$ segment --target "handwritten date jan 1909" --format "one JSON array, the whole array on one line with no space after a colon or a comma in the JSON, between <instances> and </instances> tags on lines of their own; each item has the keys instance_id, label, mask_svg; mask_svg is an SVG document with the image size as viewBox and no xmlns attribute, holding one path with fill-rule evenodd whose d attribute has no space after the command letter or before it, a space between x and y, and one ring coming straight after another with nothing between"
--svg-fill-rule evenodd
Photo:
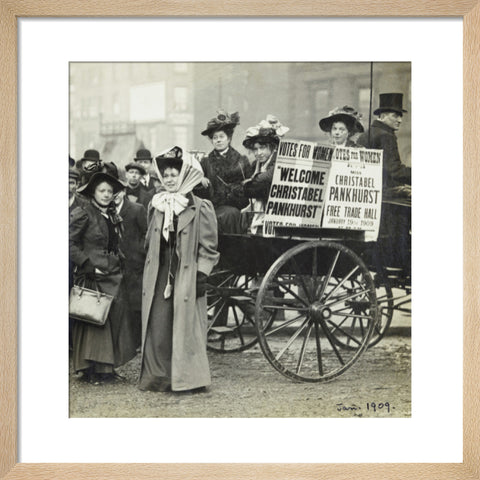
<instances>
[{"instance_id":1,"label":"handwritten date jan 1909","mask_svg":"<svg viewBox=\"0 0 480 480\"><path fill-rule=\"evenodd\" d=\"M336 406L338 412L348 412L346 411L355 412L360 412L362 411L370 413L378 413L383 412L390 413L396 408L389 402L382 402L378 403L374 402L368 402L361 405L357 405L354 403L350 405L346 405L342 403L337 403Z\"/></svg>"}]
</instances>

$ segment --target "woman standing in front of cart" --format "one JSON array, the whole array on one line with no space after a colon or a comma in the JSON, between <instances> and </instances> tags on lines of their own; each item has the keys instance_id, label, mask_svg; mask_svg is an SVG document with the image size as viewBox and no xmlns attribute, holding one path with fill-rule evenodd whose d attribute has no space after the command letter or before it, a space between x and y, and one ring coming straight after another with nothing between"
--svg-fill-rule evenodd
<instances>
[{"instance_id":1,"label":"woman standing in front of cart","mask_svg":"<svg viewBox=\"0 0 480 480\"><path fill-rule=\"evenodd\" d=\"M182 159L182 148L174 147L163 152L155 158L154 165L165 190L153 196L149 213L149 225L146 237L147 255L143 280L142 315L142 356L139 386L140 390L161 391L180 391L197 390L210 385L211 381L206 348L207 327L206 280L219 258L217 250L217 222L212 203L194 196L190 191L204 178L199 162L187 162Z\"/></svg>"},{"instance_id":2,"label":"woman standing in front of cart","mask_svg":"<svg viewBox=\"0 0 480 480\"><path fill-rule=\"evenodd\" d=\"M85 283L86 288L95 288L114 297L108 318L104 326L95 326L79 321L75 321L73 333L73 367L75 372L83 372L83 379L91 383L98 384L115 380L117 376L113 368L124 364L135 356L136 350L129 308L125 301L121 254L118 246L122 228L121 224L122 220L116 210L114 195L125 188L118 180L106 173L99 172L92 175L87 184L77 190L85 196L89 201L74 209L70 214L69 236L70 258L76 268L74 278L76 284Z\"/></svg>"},{"instance_id":3,"label":"woman standing in front of cart","mask_svg":"<svg viewBox=\"0 0 480 480\"><path fill-rule=\"evenodd\" d=\"M265 206L268 198L272 182L277 150L281 137L285 135L290 129L282 125L275 116L268 114L266 119L261 121L257 126L251 127L247 130L243 146L253 153L255 158L253 176L244 182L244 195L252 200L250 203L243 211L245 218L249 218L250 229L251 233L258 234L262 234L263 228Z\"/></svg>"},{"instance_id":4,"label":"woman standing in front of cart","mask_svg":"<svg viewBox=\"0 0 480 480\"><path fill-rule=\"evenodd\" d=\"M330 138L330 143L335 146L354 147L361 148L351 137L365 130L360 122L361 115L352 107L347 105L343 107L338 107L329 112L328 116L323 118L318 122L321 130L329 134Z\"/></svg>"},{"instance_id":5,"label":"woman standing in front of cart","mask_svg":"<svg viewBox=\"0 0 480 480\"><path fill-rule=\"evenodd\" d=\"M210 199L214 206L217 217L219 233L242 233L241 218L241 210L248 205L248 200L243 194L242 182L251 176L252 170L247 157L241 154L230 145L235 127L239 124L239 117L238 112L230 114L220 110L217 115L208 122L207 127L201 134L209 138L214 148L201 162L205 177L202 182L203 189L198 191L199 196Z\"/></svg>"}]
</instances>

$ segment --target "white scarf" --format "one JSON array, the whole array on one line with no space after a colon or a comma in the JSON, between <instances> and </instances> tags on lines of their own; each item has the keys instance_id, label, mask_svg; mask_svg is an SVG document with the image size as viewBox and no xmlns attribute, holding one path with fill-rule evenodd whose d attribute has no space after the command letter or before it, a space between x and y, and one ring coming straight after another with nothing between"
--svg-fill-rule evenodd
<instances>
[{"instance_id":1,"label":"white scarf","mask_svg":"<svg viewBox=\"0 0 480 480\"><path fill-rule=\"evenodd\" d=\"M164 213L164 219L162 231L164 237L168 242L169 238L169 232L174 230L173 224L174 214L178 216L182 212L183 212L188 205L188 199L183 195L177 192L173 193L165 192L161 192L154 195L152 199L152 206L160 211Z\"/></svg>"},{"instance_id":2,"label":"white scarf","mask_svg":"<svg viewBox=\"0 0 480 480\"><path fill-rule=\"evenodd\" d=\"M185 195L189 193L200 182L203 177L203 171L199 162L193 158L184 158L182 167L179 176L179 186L176 192L171 193L163 191L154 195L151 202L152 206L164 214L164 221L162 231L164 237L168 242L169 236L169 232L174 230L173 223L174 214L178 215L185 210L188 205L188 200ZM163 187L164 185L163 177L158 169L157 161L155 164L155 168Z\"/></svg>"}]
</instances>

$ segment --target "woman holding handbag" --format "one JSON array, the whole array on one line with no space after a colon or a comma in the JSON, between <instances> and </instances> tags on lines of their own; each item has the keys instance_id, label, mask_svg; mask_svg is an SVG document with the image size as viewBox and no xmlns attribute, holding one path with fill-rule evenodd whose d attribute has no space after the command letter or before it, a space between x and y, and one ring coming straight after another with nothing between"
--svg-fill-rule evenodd
<instances>
[{"instance_id":1,"label":"woman holding handbag","mask_svg":"<svg viewBox=\"0 0 480 480\"><path fill-rule=\"evenodd\" d=\"M115 380L117 376L113 368L122 365L134 357L136 349L129 310L124 290L121 253L118 246L122 228L121 224L122 220L116 210L113 196L124 188L122 183L106 173L98 172L91 177L86 185L77 190L89 200L85 204L74 209L70 214L69 236L70 258L75 266L74 283L105 293L114 297L106 322L102 327L76 320L73 333L73 368L76 373L83 372L83 378L90 383L99 384Z\"/></svg>"},{"instance_id":2,"label":"woman holding handbag","mask_svg":"<svg viewBox=\"0 0 480 480\"><path fill-rule=\"evenodd\" d=\"M174 147L163 152L155 158L154 163L165 191L156 194L152 199L149 214L149 224L146 237L147 255L143 279L142 316L142 359L139 386L140 390L161 391L188 391L201 389L211 383L206 347L207 327L206 280L219 258L217 250L217 222L212 202L195 197L190 191L204 178L200 164L194 160L182 160L182 148Z\"/></svg>"}]
</instances>

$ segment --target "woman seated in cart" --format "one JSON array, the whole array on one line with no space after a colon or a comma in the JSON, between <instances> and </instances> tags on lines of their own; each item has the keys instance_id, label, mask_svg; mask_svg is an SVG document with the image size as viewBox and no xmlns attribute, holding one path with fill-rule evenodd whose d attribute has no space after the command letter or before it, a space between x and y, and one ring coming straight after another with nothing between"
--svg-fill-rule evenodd
<instances>
[{"instance_id":1,"label":"woman seated in cart","mask_svg":"<svg viewBox=\"0 0 480 480\"><path fill-rule=\"evenodd\" d=\"M263 227L265 206L269 195L277 153L277 148L280 142L280 138L288 132L289 128L282 125L276 117L270 114L256 126L250 127L247 131L243 146L253 153L255 157L253 175L247 180L243 182L243 192L246 197L250 198L250 203L243 211L244 217L249 225L249 231L254 234L263 234Z\"/></svg>"},{"instance_id":2,"label":"woman seated in cart","mask_svg":"<svg viewBox=\"0 0 480 480\"><path fill-rule=\"evenodd\" d=\"M235 127L239 124L239 117L238 112L230 114L220 110L217 115L208 122L207 127L201 134L209 138L214 148L208 155L202 159L201 163L205 176L200 187L196 188L195 192L199 197L210 199L214 206L218 222L219 233L243 233L241 222L241 210L248 205L248 200L243 194L242 182L251 176L252 170L247 157L241 154L230 145Z\"/></svg>"},{"instance_id":3,"label":"woman seated in cart","mask_svg":"<svg viewBox=\"0 0 480 480\"><path fill-rule=\"evenodd\" d=\"M331 144L335 146L355 147L359 148L361 146L351 139L357 134L365 131L360 121L361 115L352 107L347 105L343 107L337 107L329 112L328 116L323 118L318 122L321 130L329 134Z\"/></svg>"}]
</instances>

